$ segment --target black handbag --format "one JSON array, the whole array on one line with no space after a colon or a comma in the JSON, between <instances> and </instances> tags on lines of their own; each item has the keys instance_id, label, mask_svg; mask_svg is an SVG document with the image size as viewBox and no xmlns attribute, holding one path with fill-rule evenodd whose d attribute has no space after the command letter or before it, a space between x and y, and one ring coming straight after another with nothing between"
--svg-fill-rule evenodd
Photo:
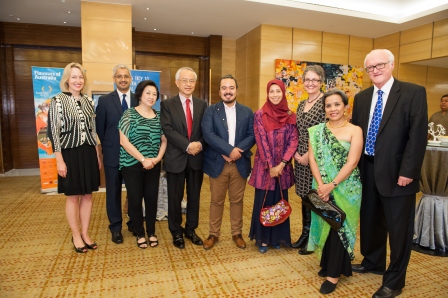
<instances>
[{"instance_id":1,"label":"black handbag","mask_svg":"<svg viewBox=\"0 0 448 298\"><path fill-rule=\"evenodd\" d=\"M322 218L336 231L340 229L346 217L346 213L335 204L333 196L330 193L330 200L326 202L322 201L318 194L316 190L311 189L307 196L302 197L302 202L309 208Z\"/></svg>"}]
</instances>

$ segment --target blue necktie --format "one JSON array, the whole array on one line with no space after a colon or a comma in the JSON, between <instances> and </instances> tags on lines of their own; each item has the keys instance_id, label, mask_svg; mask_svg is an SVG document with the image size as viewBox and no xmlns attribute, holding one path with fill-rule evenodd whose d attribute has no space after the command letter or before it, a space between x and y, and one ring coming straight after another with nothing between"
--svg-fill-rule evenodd
<instances>
[{"instance_id":1,"label":"blue necktie","mask_svg":"<svg viewBox=\"0 0 448 298\"><path fill-rule=\"evenodd\" d=\"M123 94L122 97L122 106L121 104L123 111L124 113L128 108L128 106L126 100L125 101L126 94Z\"/></svg>"},{"instance_id":2,"label":"blue necktie","mask_svg":"<svg viewBox=\"0 0 448 298\"><path fill-rule=\"evenodd\" d=\"M375 147L378 130L381 122L382 116L382 109L383 105L382 96L384 92L380 90L378 90L378 99L374 109L374 111L368 132L367 136L366 145L366 150L367 154L373 156L375 152Z\"/></svg>"}]
</instances>

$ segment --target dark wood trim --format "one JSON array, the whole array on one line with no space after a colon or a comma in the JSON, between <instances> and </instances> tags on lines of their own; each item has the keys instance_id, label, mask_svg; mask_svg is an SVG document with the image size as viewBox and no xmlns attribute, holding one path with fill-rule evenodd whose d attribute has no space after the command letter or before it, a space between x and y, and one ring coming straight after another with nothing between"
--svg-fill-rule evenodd
<instances>
[{"instance_id":1,"label":"dark wood trim","mask_svg":"<svg viewBox=\"0 0 448 298\"><path fill-rule=\"evenodd\" d=\"M210 103L214 104L222 100L221 99L218 93L219 88L220 84L220 79L222 76L222 36L212 35L208 37L208 55L210 58L210 62L209 69L211 69L211 79L210 77L211 82L210 87L211 93Z\"/></svg>"}]
</instances>

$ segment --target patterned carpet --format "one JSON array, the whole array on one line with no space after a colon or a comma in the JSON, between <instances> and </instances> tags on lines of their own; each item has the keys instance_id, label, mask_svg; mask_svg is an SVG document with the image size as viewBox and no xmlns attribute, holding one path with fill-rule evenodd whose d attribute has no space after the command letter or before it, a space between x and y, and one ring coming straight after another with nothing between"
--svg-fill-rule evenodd
<instances>
[{"instance_id":1,"label":"patterned carpet","mask_svg":"<svg viewBox=\"0 0 448 298\"><path fill-rule=\"evenodd\" d=\"M111 242L105 207L105 193L95 193L90 235L99 244L99 249L85 254L76 254L70 241L71 235L64 213L65 197L60 195L44 195L39 193L39 176L27 177L0 177L0 297L219 297L324 297L318 291L324 279L317 276L319 266L315 255L301 256L293 249L270 250L264 255L260 254L254 244L247 239L252 209L253 187L247 186L244 213L244 236L249 245L245 250L237 249L231 239L227 202L220 241L213 249L206 251L186 240L186 248L182 251L173 246L166 221L158 222L156 228L160 243L157 248L137 249L135 238L127 231L123 231L124 243L117 245ZM400 297L448 297L448 259L413 252L408 270L407 285ZM381 286L381 276L368 274L364 275L355 274L350 278L341 278L335 292L327 297L370 297ZM208 237L209 179L205 177L202 192L200 224L197 233L204 238ZM296 240L300 233L300 201L290 189L290 199L293 210L291 217L292 239ZM358 244L355 263L361 260Z\"/></svg>"}]
</instances>

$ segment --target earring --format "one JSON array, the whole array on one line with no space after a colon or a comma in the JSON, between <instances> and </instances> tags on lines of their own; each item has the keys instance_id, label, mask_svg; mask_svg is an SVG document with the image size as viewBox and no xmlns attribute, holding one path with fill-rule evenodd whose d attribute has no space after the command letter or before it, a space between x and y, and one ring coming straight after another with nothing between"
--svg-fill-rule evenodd
<instances>
[{"instance_id":1,"label":"earring","mask_svg":"<svg viewBox=\"0 0 448 298\"><path fill-rule=\"evenodd\" d=\"M344 114L342 115L347 116L348 115L347 111L344 111Z\"/></svg>"}]
</instances>

